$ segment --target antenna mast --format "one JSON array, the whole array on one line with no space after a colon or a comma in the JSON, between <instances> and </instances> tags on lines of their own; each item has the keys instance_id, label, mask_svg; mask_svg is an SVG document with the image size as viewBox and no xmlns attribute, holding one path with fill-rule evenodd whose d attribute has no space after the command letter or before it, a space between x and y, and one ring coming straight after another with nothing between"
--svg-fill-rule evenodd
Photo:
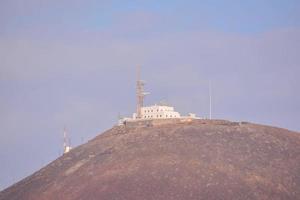
<instances>
[{"instance_id":1,"label":"antenna mast","mask_svg":"<svg viewBox=\"0 0 300 200\"><path fill-rule=\"evenodd\" d=\"M65 126L64 129L63 134L64 138L63 147L64 154L69 152L71 150L71 146L70 143L71 143L67 136L67 132Z\"/></svg>"},{"instance_id":2,"label":"antenna mast","mask_svg":"<svg viewBox=\"0 0 300 200\"><path fill-rule=\"evenodd\" d=\"M212 117L212 112L211 114L212 110L212 102L211 87L211 82L209 79L209 118L211 121Z\"/></svg>"},{"instance_id":3,"label":"antenna mast","mask_svg":"<svg viewBox=\"0 0 300 200\"><path fill-rule=\"evenodd\" d=\"M63 145L64 153L66 150L68 145L67 144L68 140L67 142L67 134L66 129L64 126L63 136L64 140L63 141Z\"/></svg>"},{"instance_id":4,"label":"antenna mast","mask_svg":"<svg viewBox=\"0 0 300 200\"><path fill-rule=\"evenodd\" d=\"M142 116L141 109L143 106L144 101L144 97L148 94L150 94L145 92L144 91L144 87L145 83L140 78L140 66L137 66L137 77L136 90L137 106L136 117L137 119L141 119Z\"/></svg>"}]
</instances>

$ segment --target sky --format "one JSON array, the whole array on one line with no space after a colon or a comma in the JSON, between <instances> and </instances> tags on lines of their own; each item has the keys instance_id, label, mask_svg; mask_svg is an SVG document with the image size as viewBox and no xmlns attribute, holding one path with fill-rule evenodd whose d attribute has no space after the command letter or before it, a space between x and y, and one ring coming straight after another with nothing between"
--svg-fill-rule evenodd
<instances>
[{"instance_id":1,"label":"sky","mask_svg":"<svg viewBox=\"0 0 300 200\"><path fill-rule=\"evenodd\" d=\"M146 90L151 93L145 100L146 105L166 101L182 114L195 113L200 117L207 118L209 113L208 84L211 80L212 92L212 118L217 119L225 119L235 121L246 121L280 127L300 132L300 95L299 91L300 79L300 0L254 0L250 1L232 0L184 0L143 1L85 0L0 0L0 7L0 177L0 191L27 176L59 157L62 153L62 133L65 126L71 139L72 146L77 146L86 142L116 124L119 115L129 116L135 111L135 83L136 67L141 66L143 80L147 81Z\"/></svg>"}]
</instances>

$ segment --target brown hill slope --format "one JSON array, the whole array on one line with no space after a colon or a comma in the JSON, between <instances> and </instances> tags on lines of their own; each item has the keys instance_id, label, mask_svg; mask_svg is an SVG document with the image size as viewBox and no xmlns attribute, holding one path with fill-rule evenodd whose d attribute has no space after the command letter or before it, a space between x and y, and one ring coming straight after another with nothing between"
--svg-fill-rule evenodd
<instances>
[{"instance_id":1,"label":"brown hill slope","mask_svg":"<svg viewBox=\"0 0 300 200\"><path fill-rule=\"evenodd\" d=\"M214 121L196 120L192 122L161 124L141 126L114 127L87 143L74 149L70 152L59 158L44 168L0 193L0 199L19 200L25 199L36 200L76 200L83 199L120 200L124 199L131 200L151 199L155 200L212 199L273 199L300 199L300 134L283 129L246 123L236 123L225 121Z\"/></svg>"}]
</instances>

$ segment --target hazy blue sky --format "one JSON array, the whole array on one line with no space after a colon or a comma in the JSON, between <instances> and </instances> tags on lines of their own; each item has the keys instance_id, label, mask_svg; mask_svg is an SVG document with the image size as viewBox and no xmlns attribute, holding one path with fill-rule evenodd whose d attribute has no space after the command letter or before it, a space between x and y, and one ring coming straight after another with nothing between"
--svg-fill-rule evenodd
<instances>
[{"instance_id":1,"label":"hazy blue sky","mask_svg":"<svg viewBox=\"0 0 300 200\"><path fill-rule=\"evenodd\" d=\"M135 108L135 69L137 65L142 65L142 76L148 83L146 89L152 93L145 101L150 104L165 100L175 106L180 113L196 112L201 117L208 117L208 80L212 80L213 96L213 117L238 121L247 121L271 125L300 131L300 95L299 91L300 79L300 1L295 0L199 1L188 0L182 1L167 0L163 1L61 0L0 0L0 7L0 140L0 190L37 170L59 156L62 151L62 130L65 125L69 131L73 145L78 145L90 139L116 123L118 114L131 115Z\"/></svg>"}]
</instances>

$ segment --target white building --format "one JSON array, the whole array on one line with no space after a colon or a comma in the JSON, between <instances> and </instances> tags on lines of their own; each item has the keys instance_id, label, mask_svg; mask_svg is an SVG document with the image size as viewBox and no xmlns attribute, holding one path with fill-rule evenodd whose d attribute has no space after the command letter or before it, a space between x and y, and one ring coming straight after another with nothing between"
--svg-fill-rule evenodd
<instances>
[{"instance_id":1,"label":"white building","mask_svg":"<svg viewBox=\"0 0 300 200\"><path fill-rule=\"evenodd\" d=\"M121 118L119 121L119 125L123 125L127 120L129 122L136 121L152 120L159 119L173 119L177 118L188 119L186 118L193 119L197 119L196 115L192 113L189 113L188 116L181 116L180 113L174 110L174 107L170 106L155 104L156 105L143 107L141 109L141 118L137 118L136 116L138 116L134 112L132 118L124 117L126 118Z\"/></svg>"},{"instance_id":2,"label":"white building","mask_svg":"<svg viewBox=\"0 0 300 200\"><path fill-rule=\"evenodd\" d=\"M141 117L140 119L155 119L172 118L180 118L180 113L174 111L174 107L163 105L158 105L156 104L152 106L142 107L141 110ZM133 119L137 119L136 117L136 113L133 114Z\"/></svg>"}]
</instances>

